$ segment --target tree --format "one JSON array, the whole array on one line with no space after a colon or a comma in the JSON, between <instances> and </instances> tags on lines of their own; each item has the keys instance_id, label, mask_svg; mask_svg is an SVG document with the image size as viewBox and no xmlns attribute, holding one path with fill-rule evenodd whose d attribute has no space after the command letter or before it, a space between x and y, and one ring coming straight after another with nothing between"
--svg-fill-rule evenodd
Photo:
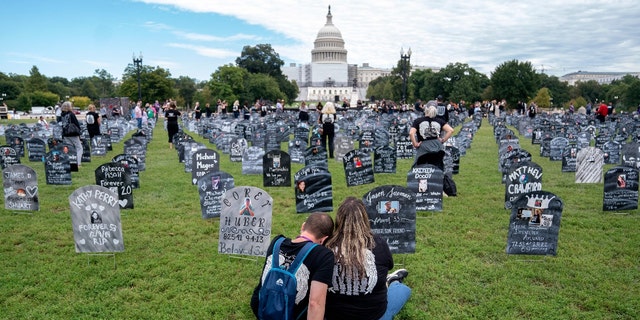
<instances>
[{"instance_id":1,"label":"tree","mask_svg":"<svg viewBox=\"0 0 640 320\"><path fill-rule=\"evenodd\" d=\"M593 103L603 98L599 98L602 94L602 87L596 80L590 80L586 82L578 81L575 86L576 90L576 96L582 96L588 101Z\"/></svg>"},{"instance_id":2,"label":"tree","mask_svg":"<svg viewBox=\"0 0 640 320\"><path fill-rule=\"evenodd\" d=\"M113 97L115 93L114 77L104 69L96 69L92 78L92 80L99 93L99 98Z\"/></svg>"},{"instance_id":3,"label":"tree","mask_svg":"<svg viewBox=\"0 0 640 320\"><path fill-rule=\"evenodd\" d=\"M493 99L505 99L509 106L515 106L518 101L528 101L535 94L539 87L539 79L536 75L534 68L530 62L520 62L517 60L512 60L500 64L494 71L491 76L491 84L494 94Z\"/></svg>"},{"instance_id":4,"label":"tree","mask_svg":"<svg viewBox=\"0 0 640 320\"><path fill-rule=\"evenodd\" d=\"M537 93L534 99L533 100L539 108L550 108L551 106L552 98L550 94L550 92L548 88L541 88Z\"/></svg>"},{"instance_id":5,"label":"tree","mask_svg":"<svg viewBox=\"0 0 640 320\"><path fill-rule=\"evenodd\" d=\"M152 102L156 100L165 100L169 98L175 98L175 92L173 88L173 83L170 72L160 67L153 67L142 65L140 72L140 81L142 97L142 101L148 102ZM138 97L138 86L136 69L133 64L129 64L125 70L122 83L118 91L119 96L128 97L133 101L137 101Z\"/></svg>"},{"instance_id":6,"label":"tree","mask_svg":"<svg viewBox=\"0 0 640 320\"><path fill-rule=\"evenodd\" d=\"M175 82L175 86L177 90L179 95L183 98L186 106L192 106L194 101L194 96L197 90L196 87L196 83L195 79L184 76L180 76Z\"/></svg>"},{"instance_id":7,"label":"tree","mask_svg":"<svg viewBox=\"0 0 640 320\"><path fill-rule=\"evenodd\" d=\"M558 77L554 76L549 76L543 73L538 75L539 77L540 86L548 88L553 99L554 105L568 107L571 99L570 89L567 82L560 81Z\"/></svg>"},{"instance_id":8,"label":"tree","mask_svg":"<svg viewBox=\"0 0 640 320\"><path fill-rule=\"evenodd\" d=\"M260 99L274 101L279 98L285 96L280 90L278 84L274 78L269 76L265 74L249 74L246 85L247 91L247 101L254 101Z\"/></svg>"},{"instance_id":9,"label":"tree","mask_svg":"<svg viewBox=\"0 0 640 320\"><path fill-rule=\"evenodd\" d=\"M28 79L26 88L28 92L42 91L46 91L47 89L47 78L39 72L38 68L35 66L33 66L30 71L30 75Z\"/></svg>"},{"instance_id":10,"label":"tree","mask_svg":"<svg viewBox=\"0 0 640 320\"><path fill-rule=\"evenodd\" d=\"M221 66L211 75L211 79L208 84L212 96L216 98L233 102L233 101L246 98L248 93L246 87L249 76L249 72L244 68L229 64Z\"/></svg>"},{"instance_id":11,"label":"tree","mask_svg":"<svg viewBox=\"0 0 640 320\"><path fill-rule=\"evenodd\" d=\"M59 96L53 93L46 91L36 91L30 94L30 100L29 98L31 104L25 108L25 106L21 106L17 109L24 111L27 111L31 109L31 106L53 106L60 100Z\"/></svg>"},{"instance_id":12,"label":"tree","mask_svg":"<svg viewBox=\"0 0 640 320\"><path fill-rule=\"evenodd\" d=\"M254 47L248 46L244 46L240 57L236 58L236 65L245 69L250 73L260 73L269 75L275 78L282 76L281 68L284 64L284 61L280 59L279 54L272 48L270 44L259 44Z\"/></svg>"}]
</instances>

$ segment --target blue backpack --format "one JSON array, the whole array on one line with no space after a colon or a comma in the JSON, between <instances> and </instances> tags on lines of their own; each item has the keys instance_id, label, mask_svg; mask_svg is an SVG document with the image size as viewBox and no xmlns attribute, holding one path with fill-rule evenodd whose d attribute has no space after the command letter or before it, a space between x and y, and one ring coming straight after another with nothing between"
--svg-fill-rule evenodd
<instances>
[{"instance_id":1,"label":"blue backpack","mask_svg":"<svg viewBox=\"0 0 640 320\"><path fill-rule=\"evenodd\" d=\"M259 293L259 308L258 312L260 320L282 319L287 320L294 319L294 309L297 290L297 282L295 274L308 254L317 244L311 242L307 242L297 255L288 270L279 266L279 253L281 244L286 238L282 237L277 239L273 247L272 256L272 266L266 276Z\"/></svg>"}]
</instances>

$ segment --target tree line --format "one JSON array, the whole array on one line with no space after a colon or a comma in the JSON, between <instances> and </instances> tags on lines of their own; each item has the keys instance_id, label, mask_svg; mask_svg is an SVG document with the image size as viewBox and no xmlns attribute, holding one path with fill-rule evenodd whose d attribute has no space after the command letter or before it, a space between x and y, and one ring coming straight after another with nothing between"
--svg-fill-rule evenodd
<instances>
[{"instance_id":1,"label":"tree line","mask_svg":"<svg viewBox=\"0 0 640 320\"><path fill-rule=\"evenodd\" d=\"M381 77L370 82L366 96L401 102L405 89L407 104L419 99L429 100L439 95L453 102L465 101L470 104L476 101L497 100L505 99L509 107L514 108L518 101L535 102L541 108L566 108L572 103L576 108L601 101L612 102L618 110L635 110L640 103L640 78L628 75L609 84L600 84L595 81L579 82L573 87L553 76L536 72L531 63L513 60L502 63L488 76L462 63L452 63L436 72L430 69L412 71L406 80L406 88L403 76L408 67L400 60L389 76ZM197 101L204 103L215 103L218 99L226 100L230 106L236 99L242 104L252 105L255 100L274 101L281 99L292 103L300 92L297 83L286 78L281 71L284 62L269 44L259 44L255 46L245 46L234 64L219 66L211 75L209 80L201 81L185 76L173 77L168 69L144 65L140 67L140 83L143 102L171 99L177 100L179 106L190 108ZM76 107L82 108L103 98L116 97L129 97L132 102L138 100L138 71L132 63L125 67L120 81L103 69L96 69L92 76L69 79L62 77L48 77L40 73L38 66L33 66L28 75L7 74L0 72L0 93L4 94L3 101L16 111L29 111L32 106L52 106L63 100L73 100Z\"/></svg>"}]
</instances>

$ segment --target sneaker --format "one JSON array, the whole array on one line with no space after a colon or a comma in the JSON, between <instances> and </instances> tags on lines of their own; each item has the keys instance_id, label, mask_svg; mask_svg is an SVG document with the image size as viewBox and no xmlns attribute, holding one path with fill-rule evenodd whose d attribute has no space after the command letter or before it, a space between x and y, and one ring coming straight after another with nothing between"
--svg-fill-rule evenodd
<instances>
[{"instance_id":1,"label":"sneaker","mask_svg":"<svg viewBox=\"0 0 640 320\"><path fill-rule=\"evenodd\" d=\"M387 276L387 286L388 286L394 281L398 281L402 283L404 279L408 276L408 271L405 269L398 269L392 273Z\"/></svg>"}]
</instances>

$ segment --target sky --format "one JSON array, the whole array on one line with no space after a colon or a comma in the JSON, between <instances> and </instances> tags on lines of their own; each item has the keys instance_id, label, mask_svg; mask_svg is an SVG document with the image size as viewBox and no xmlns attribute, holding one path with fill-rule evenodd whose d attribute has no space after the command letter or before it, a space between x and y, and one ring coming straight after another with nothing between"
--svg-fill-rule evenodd
<instances>
[{"instance_id":1,"label":"sky","mask_svg":"<svg viewBox=\"0 0 640 320\"><path fill-rule=\"evenodd\" d=\"M291 63L310 63L313 44L319 30L324 26L329 4L335 26L342 32L349 64L368 64L373 67L391 68L397 65L401 51L411 49L411 65L443 68L451 63L464 63L489 77L498 65L508 61L530 62L536 71L557 76L579 71L602 72L640 72L640 0L470 0L462 1L428 0L401 1L363 0L336 1L320 0L239 0L0 0L2 25L0 33L0 72L27 75L34 65L46 77L60 76L69 79L93 76L96 69L103 69L119 80L134 56L142 56L144 65L168 69L173 77L186 76L200 81L209 80L218 67L234 63L245 45L270 44L287 66Z\"/></svg>"}]
</instances>

